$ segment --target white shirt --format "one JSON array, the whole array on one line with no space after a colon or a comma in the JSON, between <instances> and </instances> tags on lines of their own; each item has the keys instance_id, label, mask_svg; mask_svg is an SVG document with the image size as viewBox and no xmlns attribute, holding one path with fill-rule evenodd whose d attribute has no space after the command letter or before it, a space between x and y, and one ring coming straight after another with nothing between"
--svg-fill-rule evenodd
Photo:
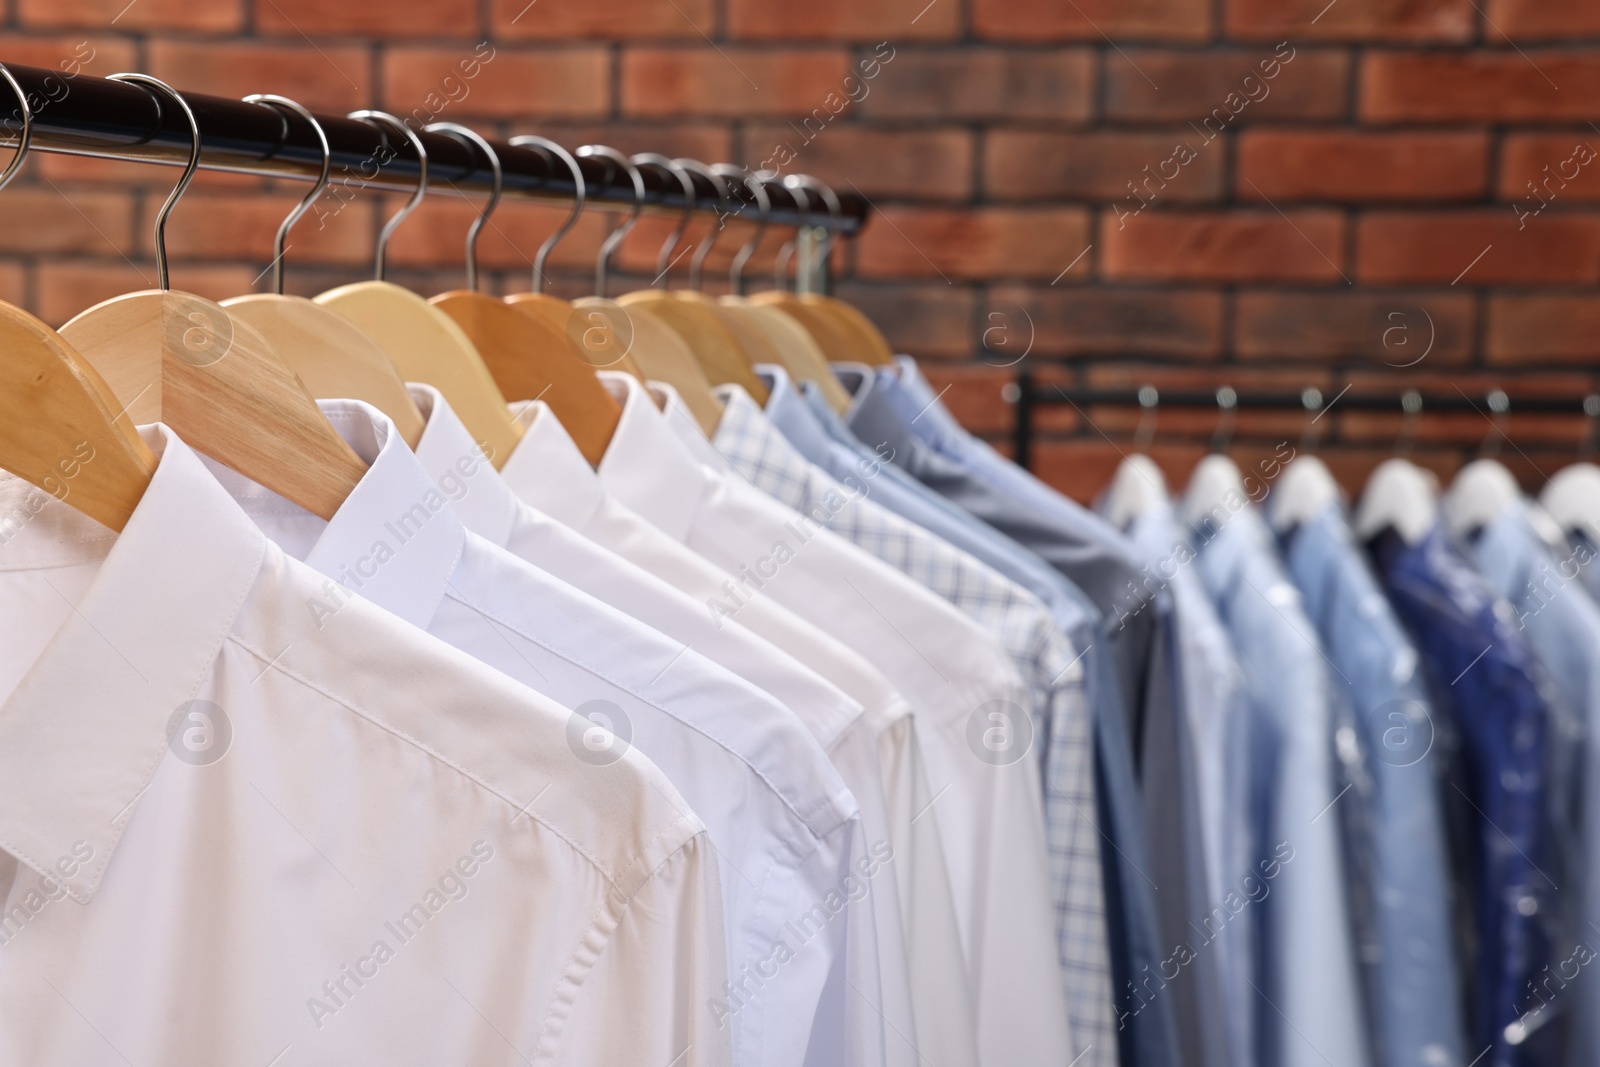
<instances>
[{"instance_id":1,"label":"white shirt","mask_svg":"<svg viewBox=\"0 0 1600 1067\"><path fill-rule=\"evenodd\" d=\"M976 1062L975 1026L946 863L935 820L915 818L933 800L910 706L878 672L860 656L775 603L762 602L735 620L704 610L723 632L749 628L830 680L865 706L867 713L834 739L826 720L810 724L861 805L863 823L870 840L892 842L900 901L878 893L871 897L876 909L888 1059L898 1067L924 1063L954 1067ZM520 498L704 603L717 604L731 578L612 499L554 415L540 402L512 406L527 429L499 474ZM808 707L794 706L804 718Z\"/></svg>"},{"instance_id":2,"label":"white shirt","mask_svg":"<svg viewBox=\"0 0 1600 1067\"><path fill-rule=\"evenodd\" d=\"M617 372L598 372L624 409L598 472L606 487L639 514L734 575L736 585L719 609L735 617L749 604L773 598L859 649L870 649L875 662L913 705L935 800L933 807L952 878L957 920L976 1002L979 1052L985 1062L999 1064L1065 1063L1073 1059L1062 979L1051 936L1055 919L1049 893L1037 760L1021 758L999 767L979 755L991 708L1000 707L1026 717L1030 694L1002 647L974 621L914 581L747 484L700 463L684 446L638 380Z\"/></svg>"},{"instance_id":3,"label":"white shirt","mask_svg":"<svg viewBox=\"0 0 1600 1067\"><path fill-rule=\"evenodd\" d=\"M287 552L420 628L574 710L566 741L574 760L607 763L625 746L635 746L665 772L706 826L719 860L732 987L708 998L704 1009L717 1027L731 1029L736 1065L800 1064L820 1015L827 1022L818 1041L846 1030L851 1054L840 1063L881 1064L882 1030L881 1017L841 994L822 1002L835 961L853 982L876 994L878 983L871 908L863 903L886 857L872 855L861 836L855 800L799 719L773 699L688 649L469 532L385 415L358 400L324 400L318 406L370 467L330 522L223 468L217 474L254 521ZM327 629L351 593L335 589L310 608ZM847 931L866 946L852 958L843 952ZM469 438L461 457L488 465ZM455 497L470 499L475 486L452 482Z\"/></svg>"},{"instance_id":4,"label":"white shirt","mask_svg":"<svg viewBox=\"0 0 1600 1067\"><path fill-rule=\"evenodd\" d=\"M17 1065L256 1063L276 1065L602 1063L729 1063L729 1043L704 1011L726 968L716 862L704 829L668 780L635 751L602 768L571 758L566 710L366 603L354 599L321 631L307 609L327 580L270 544L178 437L158 424L142 431L161 459L153 479L120 537L52 499L0 548L0 1064ZM0 502L34 492L17 479L0 475Z\"/></svg>"},{"instance_id":5,"label":"white shirt","mask_svg":"<svg viewBox=\"0 0 1600 1067\"><path fill-rule=\"evenodd\" d=\"M416 459L450 498L452 510L469 530L650 626L768 692L794 711L813 733L860 804L868 851L881 841L880 855L892 849L873 739L862 706L814 672L738 624L719 626L697 600L518 499L505 479L490 464L441 394L430 386L413 382L408 388L427 422L415 450ZM909 996L898 894L873 892L874 922L870 928L846 931L845 954L874 953L886 1000L902 1004L901 1017L909 1017ZM827 1033L844 1033L844 1021L824 1011L815 1026ZM791 1054L805 1053L805 1045L796 1045ZM832 1062L851 1062L842 1052ZM898 1041L890 1032L890 1047Z\"/></svg>"}]
</instances>

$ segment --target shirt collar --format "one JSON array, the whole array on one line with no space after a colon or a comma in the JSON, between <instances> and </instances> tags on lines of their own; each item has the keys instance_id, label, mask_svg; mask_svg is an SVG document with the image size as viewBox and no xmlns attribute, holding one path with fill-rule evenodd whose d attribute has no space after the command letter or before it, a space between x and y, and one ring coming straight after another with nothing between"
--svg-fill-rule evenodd
<instances>
[{"instance_id":1,"label":"shirt collar","mask_svg":"<svg viewBox=\"0 0 1600 1067\"><path fill-rule=\"evenodd\" d=\"M464 546L466 531L451 509L451 501L430 478L387 417L376 408L359 400L318 400L320 409L355 452L370 466L332 518L326 523L293 503L230 470L213 465L215 475L264 531L286 552L407 622L426 630L445 593Z\"/></svg>"},{"instance_id":2,"label":"shirt collar","mask_svg":"<svg viewBox=\"0 0 1600 1067\"><path fill-rule=\"evenodd\" d=\"M681 442L701 462L719 471L730 472L732 468L727 459L707 438L686 402L673 386L665 382L652 380L647 383L647 388L662 414Z\"/></svg>"},{"instance_id":3,"label":"shirt collar","mask_svg":"<svg viewBox=\"0 0 1600 1067\"><path fill-rule=\"evenodd\" d=\"M514 491L496 470L480 444L475 441L439 391L423 383L408 383L408 389L426 421L423 433L415 449L415 459L451 501L454 513L467 529L501 547L508 543L521 505Z\"/></svg>"},{"instance_id":4,"label":"shirt collar","mask_svg":"<svg viewBox=\"0 0 1600 1067\"><path fill-rule=\"evenodd\" d=\"M535 400L510 404L513 417L525 427L523 435L499 472L502 480L520 500L572 528L581 530L598 511L606 495L598 476L549 407L541 401Z\"/></svg>"},{"instance_id":5,"label":"shirt collar","mask_svg":"<svg viewBox=\"0 0 1600 1067\"><path fill-rule=\"evenodd\" d=\"M827 434L783 367L763 364L754 368L769 387L770 396L764 410L767 418L798 452L813 464L823 464L831 451L831 443Z\"/></svg>"},{"instance_id":6,"label":"shirt collar","mask_svg":"<svg viewBox=\"0 0 1600 1067\"><path fill-rule=\"evenodd\" d=\"M701 463L679 439L664 416L655 407L641 382L624 372L598 371L597 376L623 407L621 416L598 470L603 484L651 523L681 542L687 537L709 486L708 476Z\"/></svg>"},{"instance_id":7,"label":"shirt collar","mask_svg":"<svg viewBox=\"0 0 1600 1067\"><path fill-rule=\"evenodd\" d=\"M864 388L856 394L856 400L848 417L848 426L865 444L882 454L886 446L889 450L888 454L895 457L912 456L922 444L911 428L903 421L882 389Z\"/></svg>"},{"instance_id":8,"label":"shirt collar","mask_svg":"<svg viewBox=\"0 0 1600 1067\"><path fill-rule=\"evenodd\" d=\"M199 690L255 581L267 549L265 536L249 521L192 450L164 425L154 424L139 431L160 458L154 476L121 535L95 544L110 546L88 592L0 708L0 845L44 876L60 881L74 898L86 904L95 891L132 812L167 749L171 719ZM54 500L0 548L0 568L32 568L42 556L61 548L60 531L81 526L76 512ZM81 842L92 847L94 861L66 877L55 865Z\"/></svg>"}]
</instances>

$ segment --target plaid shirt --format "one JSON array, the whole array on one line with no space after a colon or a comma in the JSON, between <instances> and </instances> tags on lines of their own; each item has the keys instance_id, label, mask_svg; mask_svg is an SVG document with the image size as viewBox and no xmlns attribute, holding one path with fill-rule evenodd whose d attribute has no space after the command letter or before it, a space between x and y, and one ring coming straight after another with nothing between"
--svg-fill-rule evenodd
<instances>
[{"instance_id":1,"label":"plaid shirt","mask_svg":"<svg viewBox=\"0 0 1600 1067\"><path fill-rule=\"evenodd\" d=\"M999 638L1029 685L1043 773L1045 827L1057 921L1057 938L1072 1031L1084 1067L1116 1067L1117 1050L1092 758L1092 734L1083 685L1081 655L1055 625L1040 599L980 561L869 499L873 467L864 464L841 482L797 452L742 389L726 386L718 390L727 405L712 442L734 470L764 492L800 512L824 519L828 528L942 596Z\"/></svg>"}]
</instances>

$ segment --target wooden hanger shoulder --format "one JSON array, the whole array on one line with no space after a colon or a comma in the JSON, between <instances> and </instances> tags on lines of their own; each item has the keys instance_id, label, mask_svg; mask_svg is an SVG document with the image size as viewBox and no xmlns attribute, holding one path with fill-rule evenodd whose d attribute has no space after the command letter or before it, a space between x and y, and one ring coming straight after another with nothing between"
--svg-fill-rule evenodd
<instances>
[{"instance_id":1,"label":"wooden hanger shoulder","mask_svg":"<svg viewBox=\"0 0 1600 1067\"><path fill-rule=\"evenodd\" d=\"M161 419L192 447L322 517L331 518L366 471L364 463L327 421L299 378L264 337L211 300L178 291L149 290L114 298L83 312L63 327L60 334L98 370L134 419Z\"/></svg>"},{"instance_id":2,"label":"wooden hanger shoulder","mask_svg":"<svg viewBox=\"0 0 1600 1067\"><path fill-rule=\"evenodd\" d=\"M0 466L115 531L122 531L154 474L158 460L136 431L134 423L101 375L66 340L40 320L9 304L0 303L0 408Z\"/></svg>"},{"instance_id":3,"label":"wooden hanger shoulder","mask_svg":"<svg viewBox=\"0 0 1600 1067\"><path fill-rule=\"evenodd\" d=\"M684 299L660 290L643 290L622 296L618 301L626 308L644 308L661 320L685 341L691 354L713 385L731 383L740 385L759 403L764 405L769 394L766 386L754 372L752 362L734 335L722 322L713 309L705 304Z\"/></svg>"},{"instance_id":4,"label":"wooden hanger shoulder","mask_svg":"<svg viewBox=\"0 0 1600 1067\"><path fill-rule=\"evenodd\" d=\"M602 457L620 418L620 406L593 374L593 368L569 350L567 336L541 315L531 315L495 297L471 291L453 291L432 298L433 305L451 317L475 343L504 398L510 401L544 399L591 463Z\"/></svg>"},{"instance_id":5,"label":"wooden hanger shoulder","mask_svg":"<svg viewBox=\"0 0 1600 1067\"><path fill-rule=\"evenodd\" d=\"M892 365L894 358L894 350L877 326L858 308L846 301L828 295L806 294L799 297L801 304L821 308L826 314L831 314L835 323L854 344L859 353L859 361L874 366Z\"/></svg>"},{"instance_id":6,"label":"wooden hanger shoulder","mask_svg":"<svg viewBox=\"0 0 1600 1067\"><path fill-rule=\"evenodd\" d=\"M502 396L474 343L451 317L416 294L388 282L366 281L336 288L315 297L315 303L335 311L369 335L387 352L405 380L426 383L440 390L463 423L498 465L512 453L521 435L521 427L513 421Z\"/></svg>"},{"instance_id":7,"label":"wooden hanger shoulder","mask_svg":"<svg viewBox=\"0 0 1600 1067\"><path fill-rule=\"evenodd\" d=\"M719 307L732 318L758 331L767 339L780 362L795 381L816 383L832 410L842 415L850 409L852 398L832 372L825 354L812 336L799 322L776 307L749 303L738 297L724 296L719 300Z\"/></svg>"},{"instance_id":8,"label":"wooden hanger shoulder","mask_svg":"<svg viewBox=\"0 0 1600 1067\"><path fill-rule=\"evenodd\" d=\"M269 294L252 294L222 301L232 319L248 323L267 339L299 376L313 396L322 399L352 398L370 403L391 419L407 445L414 448L424 432L425 419L408 392L405 380L391 358L378 342L345 317L304 297Z\"/></svg>"},{"instance_id":9,"label":"wooden hanger shoulder","mask_svg":"<svg viewBox=\"0 0 1600 1067\"><path fill-rule=\"evenodd\" d=\"M681 335L656 314L653 304L634 302L625 306L627 329L630 333L629 355L638 369L632 372L642 380L658 380L671 385L678 391L703 431L708 437L712 435L721 419L723 405L713 392L713 384ZM578 308L611 303L591 298L575 302Z\"/></svg>"},{"instance_id":10,"label":"wooden hanger shoulder","mask_svg":"<svg viewBox=\"0 0 1600 1067\"><path fill-rule=\"evenodd\" d=\"M830 362L860 362L859 355L852 341L832 315L818 307L806 304L793 294L776 290L756 294L747 298L752 305L772 308L790 316L808 332Z\"/></svg>"}]
</instances>

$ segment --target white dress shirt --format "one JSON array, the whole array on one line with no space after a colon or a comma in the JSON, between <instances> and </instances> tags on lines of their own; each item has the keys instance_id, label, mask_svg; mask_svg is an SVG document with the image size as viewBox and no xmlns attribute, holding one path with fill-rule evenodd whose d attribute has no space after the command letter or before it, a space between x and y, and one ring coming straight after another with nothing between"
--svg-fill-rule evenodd
<instances>
[{"instance_id":1,"label":"white dress shirt","mask_svg":"<svg viewBox=\"0 0 1600 1067\"><path fill-rule=\"evenodd\" d=\"M1054 930L1036 760L1023 758L998 766L980 754L993 709L1028 716L1029 692L1003 648L975 622L921 585L746 483L702 464L687 450L637 379L615 371L598 374L622 405L622 416L597 470L604 485L639 514L735 576L735 586L718 609L736 618L745 606L771 597L859 649L870 649L876 663L913 704L934 797L933 807L952 879L958 924L977 1010L978 1048L986 1064L1061 1064L1073 1058L1062 975L1049 931Z\"/></svg>"},{"instance_id":2,"label":"white dress shirt","mask_svg":"<svg viewBox=\"0 0 1600 1067\"><path fill-rule=\"evenodd\" d=\"M453 513L450 498L469 499L476 487L452 481L450 496L435 484L385 416L360 401L323 400L322 411L370 467L330 522L223 468L217 476L279 547L348 587L332 591L311 608L325 627L336 627L341 604L356 593L574 710L567 740L574 760L607 762L624 746L635 746L664 771L708 828L718 857L727 923L729 989L707 998L704 1009L717 1027L731 1029L736 1065L801 1064L808 1048L829 1041L839 1064L881 1064L882 1021L828 977L836 964L847 980L875 993L877 954L870 905L862 904L887 856L871 854L856 818L856 803L822 751L794 714L760 691L679 644L467 531ZM487 466L469 439L461 457ZM862 947L852 955L844 951L847 931Z\"/></svg>"},{"instance_id":3,"label":"white dress shirt","mask_svg":"<svg viewBox=\"0 0 1600 1067\"><path fill-rule=\"evenodd\" d=\"M331 583L269 542L177 435L157 424L141 431L160 457L155 475L121 536L52 499L0 547L0 1064L39 1067L91 1064L472 1064L729 1063L730 1044L703 1008L726 974L715 857L703 826L663 774L633 750L603 768L571 757L566 709L354 597L321 629L310 609ZM0 475L0 504L32 491L17 479Z\"/></svg>"},{"instance_id":4,"label":"white dress shirt","mask_svg":"<svg viewBox=\"0 0 1600 1067\"><path fill-rule=\"evenodd\" d=\"M430 386L413 382L408 388L427 422L415 450L416 459L451 499L451 508L469 530L651 627L763 689L797 714L823 748L859 803L867 845L892 842L873 732L862 706L825 679L740 624L719 624L695 598L520 500L493 465L479 458L483 453L440 393ZM888 1025L889 1062L906 1059L893 1051L904 1044L892 1028L910 1017L909 981L899 896L892 891L871 894L875 920L871 930L846 930L846 953L876 951ZM823 1016L817 1026L842 1033L843 1022Z\"/></svg>"},{"instance_id":5,"label":"white dress shirt","mask_svg":"<svg viewBox=\"0 0 1600 1067\"><path fill-rule=\"evenodd\" d=\"M830 744L820 723L813 727L859 802L869 839L893 842L903 944L895 947L884 895L871 897L877 907L889 1061L894 1064L962 1067L976 1062L975 1014L958 931L950 878L935 818L917 818L934 800L910 706L877 670L838 641L771 601L753 604L735 620L706 608L720 630L736 630L743 624L826 677L865 706L865 718ZM498 473L520 498L653 573L709 606L722 602L733 579L607 495L596 474L545 404L512 405L525 427L524 436Z\"/></svg>"}]
</instances>

